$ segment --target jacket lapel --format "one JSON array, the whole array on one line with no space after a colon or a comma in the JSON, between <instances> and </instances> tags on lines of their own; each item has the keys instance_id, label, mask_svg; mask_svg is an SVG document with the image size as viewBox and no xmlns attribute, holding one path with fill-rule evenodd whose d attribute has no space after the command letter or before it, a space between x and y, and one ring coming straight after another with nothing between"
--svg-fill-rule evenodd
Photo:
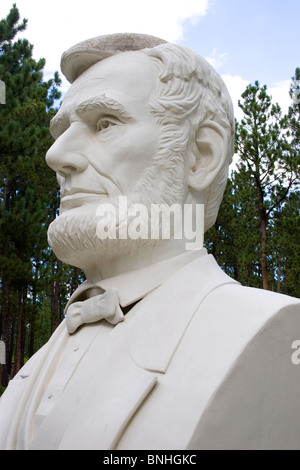
<instances>
[{"instance_id":1,"label":"jacket lapel","mask_svg":"<svg viewBox=\"0 0 300 470\"><path fill-rule=\"evenodd\" d=\"M175 273L171 278L145 299L139 312L135 317L128 332L131 355L134 361L139 367L152 371L165 373L183 335L199 306L208 294L218 287L225 284L239 284L235 280L226 275L219 267L212 255L205 255L186 265Z\"/></svg>"},{"instance_id":2,"label":"jacket lapel","mask_svg":"<svg viewBox=\"0 0 300 470\"><path fill-rule=\"evenodd\" d=\"M55 356L61 355L61 348L65 335L66 328L61 323L48 342L30 359L9 384L7 391L1 401L1 406L12 414L11 419L5 419L5 425L0 425L0 446L9 450L22 449L27 448L27 437L31 435L31 419L26 417L32 417L33 413L29 410L34 408L39 397L40 388L43 381L43 375L44 371Z\"/></svg>"},{"instance_id":3,"label":"jacket lapel","mask_svg":"<svg viewBox=\"0 0 300 470\"><path fill-rule=\"evenodd\" d=\"M157 378L156 376L136 367L129 356L127 348L122 341L112 352L101 369L101 374L103 381L96 377L92 382L89 388L87 399L83 401L83 406L80 415L73 420L68 427L60 444L59 449L75 449L82 445L82 441L81 436L89 435L88 440L85 440L86 449L114 449L126 426L138 408L156 384ZM80 436L77 429L81 429Z\"/></svg>"},{"instance_id":4,"label":"jacket lapel","mask_svg":"<svg viewBox=\"0 0 300 470\"><path fill-rule=\"evenodd\" d=\"M93 376L85 375L82 370L72 382L72 386L68 386L52 411L43 423L29 449L39 450L56 449L73 449L100 450L114 449L127 424L140 405L156 384L157 379L155 375L136 367L131 360L126 342L126 338L122 338L99 367L95 367ZM82 383L86 388L82 396L78 397L78 391L82 390Z\"/></svg>"}]
</instances>

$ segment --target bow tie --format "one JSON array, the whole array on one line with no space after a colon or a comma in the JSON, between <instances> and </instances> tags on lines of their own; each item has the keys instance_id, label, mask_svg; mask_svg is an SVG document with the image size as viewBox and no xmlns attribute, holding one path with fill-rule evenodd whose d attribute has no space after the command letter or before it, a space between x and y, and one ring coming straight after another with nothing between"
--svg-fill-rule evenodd
<instances>
[{"instance_id":1,"label":"bow tie","mask_svg":"<svg viewBox=\"0 0 300 470\"><path fill-rule=\"evenodd\" d=\"M73 333L83 324L96 322L102 319L106 319L110 323L114 325L124 320L124 316L119 304L117 290L112 288L99 295L94 296L86 300L75 302L68 307L66 314L66 323L69 334Z\"/></svg>"}]
</instances>

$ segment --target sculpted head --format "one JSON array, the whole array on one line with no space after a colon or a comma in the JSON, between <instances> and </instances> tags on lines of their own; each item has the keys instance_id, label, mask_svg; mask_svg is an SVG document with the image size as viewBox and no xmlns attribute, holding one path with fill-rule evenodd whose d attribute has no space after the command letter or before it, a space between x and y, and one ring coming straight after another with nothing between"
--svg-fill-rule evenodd
<instances>
[{"instance_id":1,"label":"sculpted head","mask_svg":"<svg viewBox=\"0 0 300 470\"><path fill-rule=\"evenodd\" d=\"M85 270L98 255L100 261L141 250L165 249L166 244L156 240L100 240L96 235L96 211L101 203L117 203L119 196L126 196L131 203L154 204L178 204L195 203L204 204L204 231L212 226L215 221L226 184L229 166L233 154L234 136L234 120L231 100L222 79L206 61L190 49L147 36L133 35L112 35L84 42L67 51L62 58L62 71L72 84L64 99L61 108L51 123L51 130L56 141L47 153L47 164L56 171L61 190L60 216L49 227L49 242L60 259Z\"/></svg>"}]
</instances>

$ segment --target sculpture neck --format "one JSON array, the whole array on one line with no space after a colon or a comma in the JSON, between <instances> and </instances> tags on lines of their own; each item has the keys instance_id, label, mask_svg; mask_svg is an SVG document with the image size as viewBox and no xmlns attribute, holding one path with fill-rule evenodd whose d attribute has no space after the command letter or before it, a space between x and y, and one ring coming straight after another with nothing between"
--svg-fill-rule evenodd
<instances>
[{"instance_id":1,"label":"sculpture neck","mask_svg":"<svg viewBox=\"0 0 300 470\"><path fill-rule=\"evenodd\" d=\"M182 239L179 244L177 240L167 240L169 242L155 246L142 247L138 250L133 250L132 252L105 259L102 258L95 261L87 260L87 265L82 267L88 281L94 283L100 282L101 280L109 278L132 271L138 270L161 261L164 261L182 254L186 252L185 246Z\"/></svg>"}]
</instances>

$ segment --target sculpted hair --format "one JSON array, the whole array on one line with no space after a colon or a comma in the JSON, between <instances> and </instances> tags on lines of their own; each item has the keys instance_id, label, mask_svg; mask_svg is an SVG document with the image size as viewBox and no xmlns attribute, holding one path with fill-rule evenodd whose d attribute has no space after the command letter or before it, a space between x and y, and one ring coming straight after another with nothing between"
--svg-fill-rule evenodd
<instances>
[{"instance_id":1,"label":"sculpted hair","mask_svg":"<svg viewBox=\"0 0 300 470\"><path fill-rule=\"evenodd\" d=\"M215 222L228 178L228 170L234 151L234 140L235 126L232 102L224 82L209 63L195 52L185 47L172 44L163 44L150 49L145 49L141 51L151 58L159 74L159 83L156 95L150 104L158 122L164 128L163 133L164 137L162 145L173 153L173 165L176 165L176 156L183 159L187 151L193 152L196 146L195 139L196 133L202 123L208 120L218 123L224 130L228 137L227 159L216 178L206 191L205 200L205 231L209 229ZM161 154L164 148L160 148Z\"/></svg>"}]
</instances>

